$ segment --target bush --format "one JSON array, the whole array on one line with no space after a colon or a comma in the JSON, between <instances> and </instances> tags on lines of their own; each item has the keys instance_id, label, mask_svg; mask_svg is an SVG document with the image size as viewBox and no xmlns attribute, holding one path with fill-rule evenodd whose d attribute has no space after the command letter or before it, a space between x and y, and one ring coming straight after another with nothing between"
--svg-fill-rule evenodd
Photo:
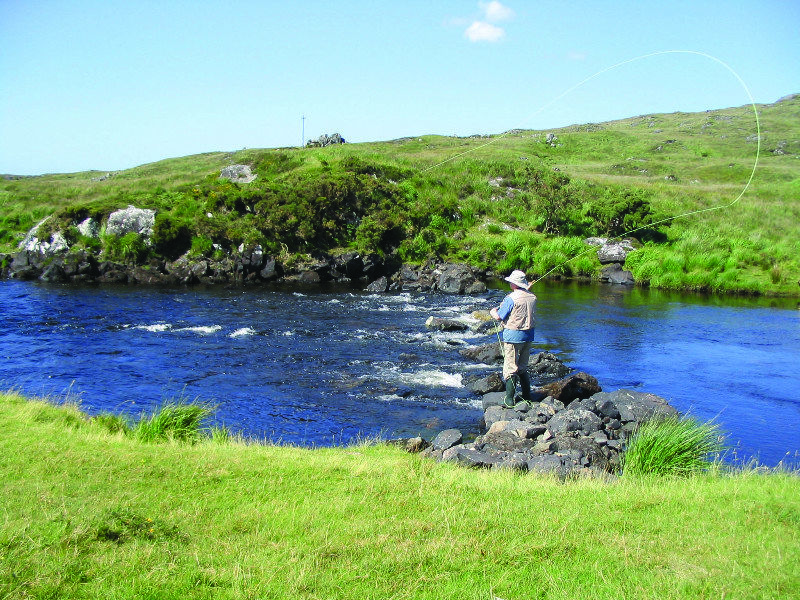
<instances>
[{"instance_id":1,"label":"bush","mask_svg":"<svg viewBox=\"0 0 800 600\"><path fill-rule=\"evenodd\" d=\"M192 229L186 221L176 218L166 213L157 213L153 228L152 241L155 251L169 259L173 260L186 252L189 248L192 242Z\"/></svg>"},{"instance_id":2,"label":"bush","mask_svg":"<svg viewBox=\"0 0 800 600\"><path fill-rule=\"evenodd\" d=\"M724 446L718 425L713 423L702 423L690 418L671 417L662 419L656 419L643 423L631 438L622 459L622 470L624 475L675 475L686 476L707 470L724 449Z\"/></svg>"},{"instance_id":3,"label":"bush","mask_svg":"<svg viewBox=\"0 0 800 600\"><path fill-rule=\"evenodd\" d=\"M616 238L631 233L636 233L636 237L640 239L663 241L664 237L656 228L651 226L654 220L649 194L639 189L606 187L599 196L585 206L585 213L592 221L593 233Z\"/></svg>"}]
</instances>

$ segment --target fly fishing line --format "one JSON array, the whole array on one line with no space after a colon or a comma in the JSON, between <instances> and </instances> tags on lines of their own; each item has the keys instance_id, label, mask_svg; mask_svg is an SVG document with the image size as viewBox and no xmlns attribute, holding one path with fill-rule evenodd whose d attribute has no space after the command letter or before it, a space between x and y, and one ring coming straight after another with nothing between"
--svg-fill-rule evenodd
<instances>
[{"instance_id":1,"label":"fly fishing line","mask_svg":"<svg viewBox=\"0 0 800 600\"><path fill-rule=\"evenodd\" d=\"M761 143L760 123L757 109L752 95L746 83L732 67L720 59L704 52L692 50L666 50L654 52L631 58L600 70L571 87L540 107L530 115L529 119L540 113L574 91L596 78L611 71L632 63L654 57L673 54L695 55L706 58L715 62L722 66L734 76L746 93L754 113L756 128L756 154L750 174L743 188L736 198L730 202L706 208L689 211L661 219L657 221L629 230L611 238L607 241L619 239L645 229L678 219L713 211L727 209L738 203L748 189L754 177L759 162ZM514 130L509 130L486 142L470 149L456 154L420 171L423 173L493 144L508 136ZM532 286L570 262L594 250L593 246L586 250L564 261L547 271L532 282Z\"/></svg>"}]
</instances>

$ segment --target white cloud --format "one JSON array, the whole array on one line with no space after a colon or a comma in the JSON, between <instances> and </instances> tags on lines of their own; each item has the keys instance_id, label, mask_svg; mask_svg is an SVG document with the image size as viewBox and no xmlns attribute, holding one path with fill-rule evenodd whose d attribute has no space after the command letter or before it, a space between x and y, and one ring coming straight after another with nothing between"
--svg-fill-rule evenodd
<instances>
[{"instance_id":1,"label":"white cloud","mask_svg":"<svg viewBox=\"0 0 800 600\"><path fill-rule=\"evenodd\" d=\"M567 59L573 61L581 61L586 60L587 56L586 53L575 51L569 51L567 54Z\"/></svg>"},{"instance_id":2,"label":"white cloud","mask_svg":"<svg viewBox=\"0 0 800 600\"><path fill-rule=\"evenodd\" d=\"M480 8L484 11L485 17L488 21L496 22L511 19L514 15L514 11L496 0L493 0L487 3L479 3Z\"/></svg>"},{"instance_id":3,"label":"white cloud","mask_svg":"<svg viewBox=\"0 0 800 600\"><path fill-rule=\"evenodd\" d=\"M475 21L467 28L464 35L472 42L486 41L489 42L497 42L505 36L505 31L501 28L485 22L479 21Z\"/></svg>"}]
</instances>

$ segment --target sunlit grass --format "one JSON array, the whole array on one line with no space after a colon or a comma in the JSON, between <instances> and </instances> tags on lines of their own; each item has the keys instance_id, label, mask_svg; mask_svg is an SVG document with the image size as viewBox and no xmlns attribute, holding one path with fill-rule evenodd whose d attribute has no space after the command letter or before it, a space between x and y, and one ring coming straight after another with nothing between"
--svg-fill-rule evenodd
<instances>
[{"instance_id":1,"label":"sunlit grass","mask_svg":"<svg viewBox=\"0 0 800 600\"><path fill-rule=\"evenodd\" d=\"M61 597L124 598L422 598L426 599L603 598L792 597L800 583L795 565L800 561L800 481L796 475L749 470L703 474L687 478L624 477L613 484L596 478L560 481L554 477L489 470L476 471L423 459L382 443L319 449L245 443L145 444L132 437L110 433L97 421L76 417L72 407L47 407L12 394L0 394L0 485L3 491L3 518L0 522L0 596L12 598Z\"/></svg>"},{"instance_id":2,"label":"sunlit grass","mask_svg":"<svg viewBox=\"0 0 800 600\"><path fill-rule=\"evenodd\" d=\"M245 190L266 189L269 183L318 178L324 172L336 173L342 160L352 157L400 169L417 195L401 220L410 240L401 257L422 262L430 257L465 261L497 271L513 266L538 274L598 276L601 265L582 249L578 252L569 236L557 242L534 232L543 228L536 192L526 189L522 174L529 165L571 176L575 190L585 190L584 202L592 201L590 185L643 190L650 195L655 216L671 219L665 227L666 242L630 255L628 267L641 285L723 292L797 294L800 272L800 206L800 171L796 162L800 100L759 107L762 124L762 150L757 171L746 193L742 195L755 161L755 124L751 106L692 114L681 113L649 115L605 123L556 129L558 145L545 144L544 132L516 131L487 138L461 138L428 135L398 140L315 149L250 149L234 152L218 152L165 160L105 176L103 171L40 176L0 182L0 250L12 251L24 233L43 217L66 207L85 206L106 214L130 203L152 207L194 227L193 237L237 236L244 239L252 233L251 214L217 213L205 221L208 205L194 190L217 180L221 168L236 161L253 163L280 155L284 166L265 173ZM418 213L445 219L445 223L413 223ZM784 155L770 152L783 142ZM519 235L530 234L520 247ZM438 206L447 207L441 215L435 214Z\"/></svg>"},{"instance_id":3,"label":"sunlit grass","mask_svg":"<svg viewBox=\"0 0 800 600\"><path fill-rule=\"evenodd\" d=\"M622 462L623 474L627 476L648 475L678 475L683 476L697 474L710 468L725 449L720 429L717 424L700 422L690 417L672 417L661 419L655 419L643 423L630 439L624 452Z\"/></svg>"}]
</instances>

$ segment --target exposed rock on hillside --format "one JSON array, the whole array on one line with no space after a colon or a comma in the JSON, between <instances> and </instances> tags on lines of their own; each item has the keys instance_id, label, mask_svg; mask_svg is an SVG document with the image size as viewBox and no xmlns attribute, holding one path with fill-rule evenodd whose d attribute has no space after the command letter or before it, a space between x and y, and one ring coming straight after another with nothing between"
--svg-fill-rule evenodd
<instances>
[{"instance_id":1,"label":"exposed rock on hillside","mask_svg":"<svg viewBox=\"0 0 800 600\"><path fill-rule=\"evenodd\" d=\"M142 236L148 237L152 235L156 211L149 209L141 209L130 205L125 209L119 210L110 214L106 226L106 233L110 235L123 236L129 233L135 233Z\"/></svg>"},{"instance_id":2,"label":"exposed rock on hillside","mask_svg":"<svg viewBox=\"0 0 800 600\"><path fill-rule=\"evenodd\" d=\"M235 183L240 183L244 184L249 183L255 180L257 176L253 174L249 165L239 164L231 165L222 169L220 173L220 179L228 179Z\"/></svg>"},{"instance_id":3,"label":"exposed rock on hillside","mask_svg":"<svg viewBox=\"0 0 800 600\"><path fill-rule=\"evenodd\" d=\"M331 135L324 134L320 135L316 140L309 140L306 145L306 147L325 147L330 145L341 144L347 143L346 141L339 133L335 133Z\"/></svg>"}]
</instances>

